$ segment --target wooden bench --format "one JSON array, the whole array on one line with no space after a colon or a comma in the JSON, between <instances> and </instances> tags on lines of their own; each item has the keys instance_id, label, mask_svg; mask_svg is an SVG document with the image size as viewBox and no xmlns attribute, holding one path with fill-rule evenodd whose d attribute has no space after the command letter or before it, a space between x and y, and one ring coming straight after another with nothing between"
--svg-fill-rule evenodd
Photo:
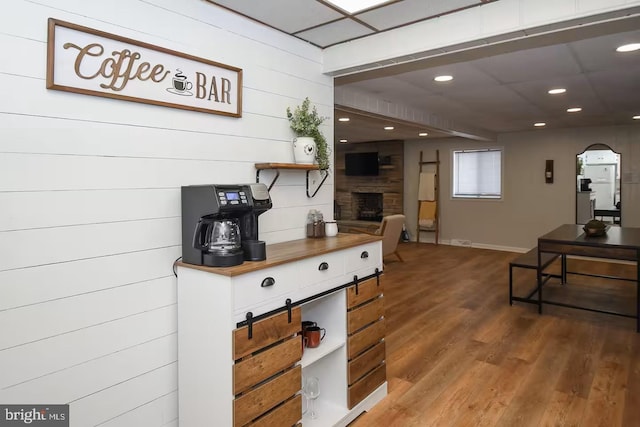
<instances>
[{"instance_id":1,"label":"wooden bench","mask_svg":"<svg viewBox=\"0 0 640 427\"><path fill-rule=\"evenodd\" d=\"M537 291L537 285L527 297L517 297L513 296L513 271L514 267L519 268L538 270L539 267L544 277L543 284L551 278L560 278L564 283L563 275L559 274L544 273L545 269L558 258L562 256L559 254L549 253L545 252L541 253L541 263L538 267L538 248L535 247L513 260L509 263L509 302L512 306L513 301L534 302L531 298ZM562 263L562 271L565 272L565 259L563 256Z\"/></svg>"}]
</instances>

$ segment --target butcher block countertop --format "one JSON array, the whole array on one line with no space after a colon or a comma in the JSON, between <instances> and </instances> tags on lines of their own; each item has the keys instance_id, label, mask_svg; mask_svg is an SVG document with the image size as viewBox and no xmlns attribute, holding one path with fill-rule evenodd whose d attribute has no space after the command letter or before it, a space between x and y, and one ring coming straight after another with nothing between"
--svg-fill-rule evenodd
<instances>
[{"instance_id":1,"label":"butcher block countertop","mask_svg":"<svg viewBox=\"0 0 640 427\"><path fill-rule=\"evenodd\" d=\"M211 267L188 264L180 261L176 265L183 267L195 269L226 276L235 276L279 265L357 246L381 240L381 237L364 234L357 234L339 233L336 237L313 238L309 238L273 244L266 247L267 259L263 261L246 261L241 265L230 267Z\"/></svg>"}]
</instances>

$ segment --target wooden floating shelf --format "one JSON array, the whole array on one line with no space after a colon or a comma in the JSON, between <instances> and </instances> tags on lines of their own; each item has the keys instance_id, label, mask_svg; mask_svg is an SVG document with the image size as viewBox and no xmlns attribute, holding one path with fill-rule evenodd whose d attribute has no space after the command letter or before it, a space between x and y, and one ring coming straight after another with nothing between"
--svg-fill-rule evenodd
<instances>
[{"instance_id":1,"label":"wooden floating shelf","mask_svg":"<svg viewBox=\"0 0 640 427\"><path fill-rule=\"evenodd\" d=\"M259 170L278 169L301 170L320 170L318 165L314 164L306 164L284 163L256 163L255 168Z\"/></svg>"},{"instance_id":2,"label":"wooden floating shelf","mask_svg":"<svg viewBox=\"0 0 640 427\"><path fill-rule=\"evenodd\" d=\"M306 171L306 189L307 197L311 198L315 196L322 186L328 177L328 170L322 169L316 164L278 163L256 163L255 165L256 171L256 182L260 182L260 172L263 170L275 170L276 174L272 181L268 186L268 190L272 190L271 189L277 180L280 174L280 170L302 170ZM314 170L324 174L321 181L313 193L310 195L309 186L309 173Z\"/></svg>"}]
</instances>

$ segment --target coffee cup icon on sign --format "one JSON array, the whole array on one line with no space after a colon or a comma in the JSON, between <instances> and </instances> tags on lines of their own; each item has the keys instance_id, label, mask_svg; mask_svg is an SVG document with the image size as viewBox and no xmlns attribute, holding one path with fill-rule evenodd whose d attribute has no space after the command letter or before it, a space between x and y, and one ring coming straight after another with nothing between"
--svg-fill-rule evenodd
<instances>
[{"instance_id":1,"label":"coffee cup icon on sign","mask_svg":"<svg viewBox=\"0 0 640 427\"><path fill-rule=\"evenodd\" d=\"M168 92L179 95L190 96L194 94L190 91L192 87L192 83L188 79L186 75L184 75L180 69L177 69L175 74L172 79L172 87L166 89Z\"/></svg>"}]
</instances>

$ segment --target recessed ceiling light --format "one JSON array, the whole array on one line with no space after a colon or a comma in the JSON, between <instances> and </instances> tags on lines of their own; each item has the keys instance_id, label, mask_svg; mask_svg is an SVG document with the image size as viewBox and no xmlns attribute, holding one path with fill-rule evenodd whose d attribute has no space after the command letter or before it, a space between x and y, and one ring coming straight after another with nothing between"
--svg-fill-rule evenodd
<instances>
[{"instance_id":1,"label":"recessed ceiling light","mask_svg":"<svg viewBox=\"0 0 640 427\"><path fill-rule=\"evenodd\" d=\"M549 94L561 94L566 92L566 89L564 88L555 88L548 91Z\"/></svg>"},{"instance_id":2,"label":"recessed ceiling light","mask_svg":"<svg viewBox=\"0 0 640 427\"><path fill-rule=\"evenodd\" d=\"M640 43L630 43L632 44L628 44L620 46L615 50L618 52L630 52L638 50L640 50Z\"/></svg>"},{"instance_id":3,"label":"recessed ceiling light","mask_svg":"<svg viewBox=\"0 0 640 427\"><path fill-rule=\"evenodd\" d=\"M417 135L423 137L425 136L428 136L428 133L426 132L421 132Z\"/></svg>"},{"instance_id":4,"label":"recessed ceiling light","mask_svg":"<svg viewBox=\"0 0 640 427\"><path fill-rule=\"evenodd\" d=\"M635 120L640 120L640 115L636 115L631 118Z\"/></svg>"},{"instance_id":5,"label":"recessed ceiling light","mask_svg":"<svg viewBox=\"0 0 640 427\"><path fill-rule=\"evenodd\" d=\"M343 122L349 122L350 120L350 118L346 117L340 117L338 120L338 121Z\"/></svg>"},{"instance_id":6,"label":"recessed ceiling light","mask_svg":"<svg viewBox=\"0 0 640 427\"><path fill-rule=\"evenodd\" d=\"M385 125L384 130L394 130L394 127L392 126L386 126Z\"/></svg>"},{"instance_id":7,"label":"recessed ceiling light","mask_svg":"<svg viewBox=\"0 0 640 427\"><path fill-rule=\"evenodd\" d=\"M539 123L535 123L534 126L537 127L542 127L546 126L546 123L544 122L537 122Z\"/></svg>"},{"instance_id":8,"label":"recessed ceiling light","mask_svg":"<svg viewBox=\"0 0 640 427\"><path fill-rule=\"evenodd\" d=\"M326 0L330 3L352 14L362 10L366 9L386 3L391 0Z\"/></svg>"},{"instance_id":9,"label":"recessed ceiling light","mask_svg":"<svg viewBox=\"0 0 640 427\"><path fill-rule=\"evenodd\" d=\"M346 143L349 141L346 139L340 139L339 142L342 143Z\"/></svg>"},{"instance_id":10,"label":"recessed ceiling light","mask_svg":"<svg viewBox=\"0 0 640 427\"><path fill-rule=\"evenodd\" d=\"M434 79L434 81L441 82L447 82L453 80L453 76L449 75L439 75L441 76L436 76Z\"/></svg>"},{"instance_id":11,"label":"recessed ceiling light","mask_svg":"<svg viewBox=\"0 0 640 427\"><path fill-rule=\"evenodd\" d=\"M573 108L568 108L566 111L570 113L578 112L582 111L582 108L578 107L571 107Z\"/></svg>"}]
</instances>

